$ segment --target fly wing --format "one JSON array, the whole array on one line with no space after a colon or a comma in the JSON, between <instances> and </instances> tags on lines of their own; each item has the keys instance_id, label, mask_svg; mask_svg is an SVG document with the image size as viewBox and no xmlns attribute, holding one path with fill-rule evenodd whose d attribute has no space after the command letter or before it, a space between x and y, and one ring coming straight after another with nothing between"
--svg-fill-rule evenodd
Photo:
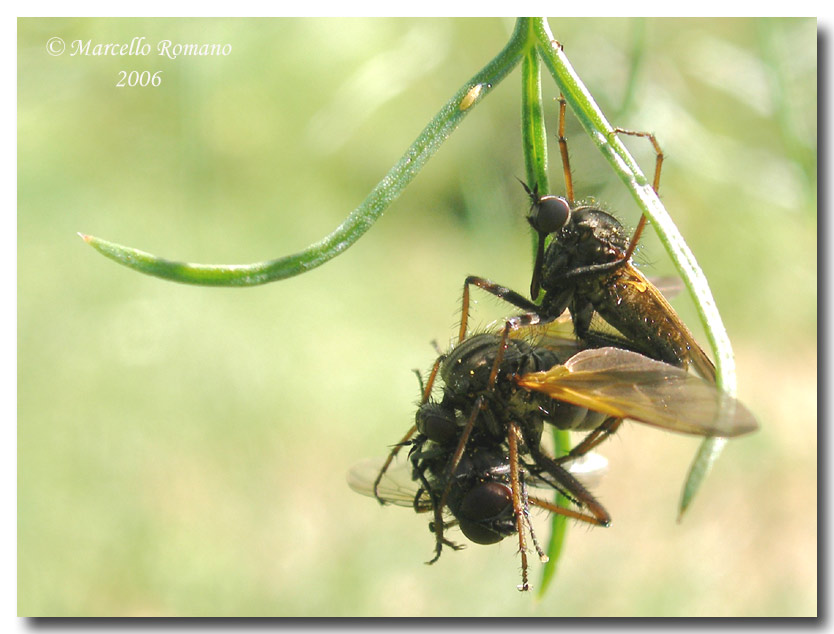
<instances>
[{"instance_id":1,"label":"fly wing","mask_svg":"<svg viewBox=\"0 0 834 634\"><path fill-rule=\"evenodd\" d=\"M752 431L759 427L754 417L741 403L717 389L714 385L682 369L646 357L630 351L610 347L584 351L575 355L563 365L556 366L545 372L530 373L519 378L518 384L527 389L541 392L557 400L564 401L613 416L630 419L677 432L706 436L735 437Z\"/></svg>"},{"instance_id":2,"label":"fly wing","mask_svg":"<svg viewBox=\"0 0 834 634\"><path fill-rule=\"evenodd\" d=\"M383 502L414 509L419 512L431 510L431 502L428 496L415 480L411 479L412 468L410 463L398 462L391 465L382 478L378 487L378 493ZM571 461L565 465L569 472L588 488L596 486L607 471L608 460L603 456L592 451ZM374 483L385 461L381 458L370 458L361 461L351 467L347 475L348 486L357 493L374 498ZM552 489L554 484L546 479L528 473L524 476L528 486ZM509 457L505 468L509 473Z\"/></svg>"},{"instance_id":3,"label":"fly wing","mask_svg":"<svg viewBox=\"0 0 834 634\"><path fill-rule=\"evenodd\" d=\"M381 480L377 489L380 499L385 503L412 508L419 512L431 510L431 502L425 491L421 489L417 482L411 479L412 468L410 463L400 462L391 465L386 471ZM374 493L374 484L385 461L381 458L373 458L363 460L356 464L348 471L347 478L348 486L357 493L371 497L377 497Z\"/></svg>"},{"instance_id":4,"label":"fly wing","mask_svg":"<svg viewBox=\"0 0 834 634\"><path fill-rule=\"evenodd\" d=\"M667 300L675 297L680 294L684 287L683 281L679 277L671 276L662 276L660 277L650 277L648 279L652 284Z\"/></svg>"},{"instance_id":5,"label":"fly wing","mask_svg":"<svg viewBox=\"0 0 834 634\"><path fill-rule=\"evenodd\" d=\"M608 461L603 455L593 452L589 452L577 458L569 463L568 470L575 477L587 488L591 488L598 485L604 475L608 470Z\"/></svg>"},{"instance_id":6,"label":"fly wing","mask_svg":"<svg viewBox=\"0 0 834 634\"><path fill-rule=\"evenodd\" d=\"M716 370L714 365L686 326L680 319L661 291L650 281L643 276L629 261L625 266L625 270L636 279L645 281L645 287L643 291L647 297L668 315L674 316L681 336L685 341L688 348L691 361L698 372L706 381L715 384L716 380Z\"/></svg>"},{"instance_id":7,"label":"fly wing","mask_svg":"<svg viewBox=\"0 0 834 634\"><path fill-rule=\"evenodd\" d=\"M601 454L594 452L589 452L563 465L568 471L573 476L588 490L599 485L608 470L608 460ZM537 475L526 473L523 478L527 485L539 489L559 489L558 485L544 473Z\"/></svg>"},{"instance_id":8,"label":"fly wing","mask_svg":"<svg viewBox=\"0 0 834 634\"><path fill-rule=\"evenodd\" d=\"M560 317L552 321L542 324L527 325L510 331L509 336L514 339L524 339L535 347L546 348L554 352L559 359L567 359L580 350L580 344L575 335L572 319L566 310Z\"/></svg>"}]
</instances>

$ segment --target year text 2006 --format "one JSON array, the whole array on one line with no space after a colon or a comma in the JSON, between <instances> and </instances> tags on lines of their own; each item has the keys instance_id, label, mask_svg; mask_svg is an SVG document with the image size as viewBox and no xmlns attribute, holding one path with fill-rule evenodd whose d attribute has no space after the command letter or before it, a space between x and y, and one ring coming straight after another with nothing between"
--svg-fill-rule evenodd
<instances>
[{"instance_id":1,"label":"year text 2006","mask_svg":"<svg viewBox=\"0 0 834 634\"><path fill-rule=\"evenodd\" d=\"M119 78L115 87L156 87L161 85L163 71L159 70L154 72L148 71L126 71L122 70L118 72Z\"/></svg>"}]
</instances>

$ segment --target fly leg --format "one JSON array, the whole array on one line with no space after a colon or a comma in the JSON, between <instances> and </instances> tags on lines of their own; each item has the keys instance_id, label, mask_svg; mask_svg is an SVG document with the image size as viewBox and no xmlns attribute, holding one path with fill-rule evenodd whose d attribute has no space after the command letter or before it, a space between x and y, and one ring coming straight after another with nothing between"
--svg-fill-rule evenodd
<instances>
[{"instance_id":1,"label":"fly leg","mask_svg":"<svg viewBox=\"0 0 834 634\"><path fill-rule=\"evenodd\" d=\"M581 483L555 460L538 447L534 445L529 447L530 453L537 466L549 475L553 480L552 484L567 497L578 506L587 510L590 515L580 513L553 505L558 511L554 510L548 506L543 507L557 513L585 521L595 525L604 526L610 525L611 519L607 511ZM540 501L531 499L531 503L541 507Z\"/></svg>"},{"instance_id":2,"label":"fly leg","mask_svg":"<svg viewBox=\"0 0 834 634\"><path fill-rule=\"evenodd\" d=\"M595 526L609 526L610 520L604 522L594 515L590 515L562 507L537 497L529 496L528 501L530 505L547 510L552 513L560 515L591 524Z\"/></svg>"},{"instance_id":3,"label":"fly leg","mask_svg":"<svg viewBox=\"0 0 834 634\"><path fill-rule=\"evenodd\" d=\"M421 481L422 490L428 494L432 504L433 520L429 525L430 530L435 533L436 539L436 556L428 564L434 563L439 557L443 545L449 546L454 550L459 550L465 547L457 544L443 537L443 530L447 527L454 525L454 523L447 524L443 522L442 515L442 507L437 504L436 494L426 477L423 469L418 466L418 457L414 454L412 457L413 470L417 477ZM420 496L419 490L414 499L415 505L415 510L417 510L417 503Z\"/></svg>"},{"instance_id":4,"label":"fly leg","mask_svg":"<svg viewBox=\"0 0 834 634\"><path fill-rule=\"evenodd\" d=\"M616 128L611 132L614 134L621 134L646 138L650 141L656 154L656 161L653 182L653 189L656 194L658 193L660 180L661 168L664 159L664 155L654 134L648 132L634 131L621 128ZM647 220L645 215L641 215L639 223L632 237L623 259L627 260L631 257L646 224Z\"/></svg>"},{"instance_id":5,"label":"fly leg","mask_svg":"<svg viewBox=\"0 0 834 634\"><path fill-rule=\"evenodd\" d=\"M510 468L510 480L514 515L518 535L519 551L521 556L522 584L517 588L521 591L529 591L527 568L528 570L526 540L524 526L525 511L522 504L522 500L519 474L518 441L520 431L517 422L509 422L508 437Z\"/></svg>"},{"instance_id":6,"label":"fly leg","mask_svg":"<svg viewBox=\"0 0 834 634\"><path fill-rule=\"evenodd\" d=\"M546 563L549 559L541 547L536 537L533 525L530 518L529 509L530 504L528 490L527 486L523 478L523 472L520 471L520 478L522 501L522 508L523 510L525 523L530 534L532 542L541 562Z\"/></svg>"},{"instance_id":7,"label":"fly leg","mask_svg":"<svg viewBox=\"0 0 834 634\"><path fill-rule=\"evenodd\" d=\"M623 421L622 418L609 417L605 420L585 437L581 442L574 447L565 455L552 460L554 463L559 464L570 461L583 456L606 440L618 430Z\"/></svg>"},{"instance_id":8,"label":"fly leg","mask_svg":"<svg viewBox=\"0 0 834 634\"><path fill-rule=\"evenodd\" d=\"M501 286L483 278L475 276L468 276L465 281L463 294L461 323L459 333L459 342L463 341L466 335L470 299L469 286L474 285L527 312L521 315L508 318L503 329L499 349L494 361L489 378L488 387L489 392L493 390L497 377L498 371L508 345L509 333L513 330L526 326L549 323L557 318L567 305L567 298L564 299L565 306L558 309L553 316L540 314L541 308L518 293L506 287Z\"/></svg>"},{"instance_id":9,"label":"fly leg","mask_svg":"<svg viewBox=\"0 0 834 634\"><path fill-rule=\"evenodd\" d=\"M520 294L506 287L499 285L484 278L476 276L469 276L465 279L462 300L462 306L461 321L458 342L465 340L469 315L470 293L470 285L474 285L499 298L529 313L538 314L540 307Z\"/></svg>"},{"instance_id":10,"label":"fly leg","mask_svg":"<svg viewBox=\"0 0 834 634\"><path fill-rule=\"evenodd\" d=\"M565 134L565 123L566 101L561 93L558 98L559 108L558 131L558 140L563 167L566 196L568 203L572 206L574 202L574 193L567 142Z\"/></svg>"},{"instance_id":11,"label":"fly leg","mask_svg":"<svg viewBox=\"0 0 834 634\"><path fill-rule=\"evenodd\" d=\"M450 542L444 538L443 531L442 510L446 505L451 489L455 472L459 464L475 422L484 404L484 396L480 395L477 399L467 422L463 429L455 451L445 470L443 480L445 484L439 499L435 501L434 495L431 496L434 513L435 533L436 539L435 556L427 564L434 564L439 558L444 544L449 545L456 549L461 547Z\"/></svg>"},{"instance_id":12,"label":"fly leg","mask_svg":"<svg viewBox=\"0 0 834 634\"><path fill-rule=\"evenodd\" d=\"M378 492L378 488L381 481L391 464L402 447L406 445L417 430L416 423L409 430L402 439L402 440L393 447L375 480L373 486L373 492L375 497L381 504L385 503ZM430 397L432 388L441 364L444 358L441 356L436 361L425 385L421 384L422 397L421 404L425 404Z\"/></svg>"}]
</instances>

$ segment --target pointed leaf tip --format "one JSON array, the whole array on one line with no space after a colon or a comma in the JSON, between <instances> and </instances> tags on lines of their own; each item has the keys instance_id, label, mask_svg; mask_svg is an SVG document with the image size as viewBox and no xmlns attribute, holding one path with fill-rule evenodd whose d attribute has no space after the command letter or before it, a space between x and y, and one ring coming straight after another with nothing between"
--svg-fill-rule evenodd
<instances>
[{"instance_id":1,"label":"pointed leaf tip","mask_svg":"<svg viewBox=\"0 0 834 634\"><path fill-rule=\"evenodd\" d=\"M83 239L87 244L90 244L93 238L93 237L86 234L80 233L82 232L77 232L77 235Z\"/></svg>"}]
</instances>

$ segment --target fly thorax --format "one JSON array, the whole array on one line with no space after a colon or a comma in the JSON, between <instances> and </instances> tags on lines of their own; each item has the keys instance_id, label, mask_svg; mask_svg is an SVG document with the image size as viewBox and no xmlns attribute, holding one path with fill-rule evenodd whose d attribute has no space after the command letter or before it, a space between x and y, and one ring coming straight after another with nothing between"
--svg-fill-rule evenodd
<instances>
[{"instance_id":1,"label":"fly thorax","mask_svg":"<svg viewBox=\"0 0 834 634\"><path fill-rule=\"evenodd\" d=\"M461 396L475 396L489 390L489 378L501 344L501 336L486 333L470 337L454 348L443 362L440 373L448 391ZM504 391L509 383L508 377L519 372L525 365L530 352L530 346L522 341L510 339L504 352L496 380L495 391L500 392Z\"/></svg>"}]
</instances>

